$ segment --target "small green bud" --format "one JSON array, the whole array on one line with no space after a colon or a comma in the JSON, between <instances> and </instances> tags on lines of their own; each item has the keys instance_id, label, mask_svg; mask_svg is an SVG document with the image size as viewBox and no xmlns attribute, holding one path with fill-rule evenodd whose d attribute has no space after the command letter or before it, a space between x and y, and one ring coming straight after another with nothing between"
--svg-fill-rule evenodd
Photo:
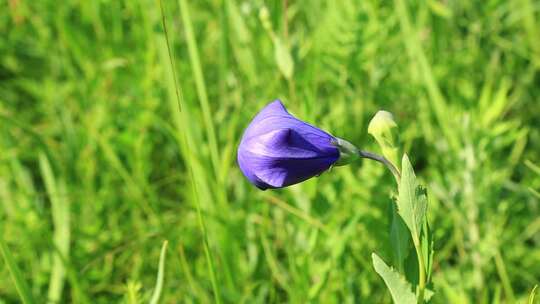
<instances>
[{"instance_id":1,"label":"small green bud","mask_svg":"<svg viewBox=\"0 0 540 304\"><path fill-rule=\"evenodd\" d=\"M398 161L398 149L396 146L394 132L397 127L397 125L393 117L392 113L382 110L377 112L370 122L368 128L368 133L372 135L375 139L381 148L383 155L391 162L397 167Z\"/></svg>"}]
</instances>

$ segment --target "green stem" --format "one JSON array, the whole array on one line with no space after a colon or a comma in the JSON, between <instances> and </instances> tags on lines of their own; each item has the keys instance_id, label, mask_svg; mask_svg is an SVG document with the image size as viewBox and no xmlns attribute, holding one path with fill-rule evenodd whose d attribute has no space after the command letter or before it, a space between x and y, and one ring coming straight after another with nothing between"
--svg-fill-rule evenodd
<instances>
[{"instance_id":1,"label":"green stem","mask_svg":"<svg viewBox=\"0 0 540 304\"><path fill-rule=\"evenodd\" d=\"M418 260L419 274L419 280L418 287L417 302L420 304L420 303L424 303L424 293L426 282L426 275L425 270L424 261L420 245L420 242L417 236L413 235L413 241L415 248Z\"/></svg>"},{"instance_id":2,"label":"green stem","mask_svg":"<svg viewBox=\"0 0 540 304\"><path fill-rule=\"evenodd\" d=\"M372 153L367 151L363 151L359 150L358 154L360 157L369 159L374 160L383 164L391 171L395 178L397 183L398 183L399 185L401 176L399 170L387 159L383 156Z\"/></svg>"}]
</instances>

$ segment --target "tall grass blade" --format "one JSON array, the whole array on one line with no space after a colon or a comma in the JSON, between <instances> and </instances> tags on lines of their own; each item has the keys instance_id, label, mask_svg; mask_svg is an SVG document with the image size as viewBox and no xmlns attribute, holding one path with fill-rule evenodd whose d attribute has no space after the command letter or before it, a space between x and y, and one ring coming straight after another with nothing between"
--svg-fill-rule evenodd
<instances>
[{"instance_id":1,"label":"tall grass blade","mask_svg":"<svg viewBox=\"0 0 540 304\"><path fill-rule=\"evenodd\" d=\"M450 146L456 150L459 146L459 139L456 132L453 132L448 118L449 110L446 100L440 89L432 69L424 52L417 34L414 30L412 26L406 5L406 1L400 0L395 0L395 6L400 22L402 34L409 57L418 62L418 69L423 79L425 86L430 98L430 105L435 117L439 123L442 131Z\"/></svg>"},{"instance_id":2,"label":"tall grass blade","mask_svg":"<svg viewBox=\"0 0 540 304\"><path fill-rule=\"evenodd\" d=\"M188 4L185 0L179 0L182 20L184 26L189 54L191 66L193 70L198 97L202 112L208 143L209 141L210 155L216 179L219 175L219 154L215 130L213 123L212 113L209 104L207 91L200 61L197 43L194 33Z\"/></svg>"},{"instance_id":3,"label":"tall grass blade","mask_svg":"<svg viewBox=\"0 0 540 304\"><path fill-rule=\"evenodd\" d=\"M49 162L44 153L39 153L39 163L45 186L48 195L51 203L51 208L54 227L53 237L54 245L57 249L53 256L53 265L49 284L48 299L53 302L61 302L62 294L66 277L66 268L63 259L67 259L69 255L70 231L70 216L68 199L65 184L61 181L57 182Z\"/></svg>"},{"instance_id":4,"label":"tall grass blade","mask_svg":"<svg viewBox=\"0 0 540 304\"><path fill-rule=\"evenodd\" d=\"M24 279L19 268L16 263L10 250L4 240L2 235L2 231L0 228L0 250L9 271L18 293L23 303L27 304L31 304L36 303L25 280Z\"/></svg>"},{"instance_id":5,"label":"tall grass blade","mask_svg":"<svg viewBox=\"0 0 540 304\"><path fill-rule=\"evenodd\" d=\"M164 278L166 251L168 243L167 239L163 243L161 250L158 269L156 284L155 288L150 301L150 304L158 304L161 296L163 286Z\"/></svg>"},{"instance_id":6,"label":"tall grass blade","mask_svg":"<svg viewBox=\"0 0 540 304\"><path fill-rule=\"evenodd\" d=\"M187 120L185 111L182 111L184 105L180 85L177 81L176 72L174 64L174 56L172 52L167 29L167 25L162 2L163 1L159 0L163 28L171 70L173 77L181 123L183 132L181 137L183 147L185 147L185 159L188 169L191 181L191 186L195 203L199 228L202 234L205 257L216 303L221 303L221 296L214 266L213 259L208 240L208 237L204 221L201 210L201 205L197 181L196 182L193 165L193 148L191 145L191 138L186 123Z\"/></svg>"},{"instance_id":7,"label":"tall grass blade","mask_svg":"<svg viewBox=\"0 0 540 304\"><path fill-rule=\"evenodd\" d=\"M535 285L532 290L529 296L528 300L528 304L534 304L534 301L536 292L538 285Z\"/></svg>"}]
</instances>

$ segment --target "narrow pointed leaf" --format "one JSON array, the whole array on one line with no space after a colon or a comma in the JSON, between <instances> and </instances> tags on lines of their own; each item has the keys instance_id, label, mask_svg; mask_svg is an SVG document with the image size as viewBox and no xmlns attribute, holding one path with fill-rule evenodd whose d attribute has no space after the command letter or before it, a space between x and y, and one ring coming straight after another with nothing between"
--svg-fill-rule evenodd
<instances>
[{"instance_id":1,"label":"narrow pointed leaf","mask_svg":"<svg viewBox=\"0 0 540 304\"><path fill-rule=\"evenodd\" d=\"M46 190L51 204L51 211L54 228L53 237L54 244L56 251L53 256L53 265L49 282L48 299L52 302L61 302L66 276L66 267L62 259L69 259L71 233L70 232L70 214L67 190L63 180L57 180L54 174L49 161L44 153L39 153L39 163Z\"/></svg>"},{"instance_id":2,"label":"narrow pointed leaf","mask_svg":"<svg viewBox=\"0 0 540 304\"><path fill-rule=\"evenodd\" d=\"M2 234L3 232L0 228L0 251L4 259L5 264L11 275L11 277L18 293L22 303L27 304L31 304L36 303L30 291L30 289L21 272L9 248L5 242Z\"/></svg>"},{"instance_id":3,"label":"narrow pointed leaf","mask_svg":"<svg viewBox=\"0 0 540 304\"><path fill-rule=\"evenodd\" d=\"M532 290L529 296L528 303L529 304L534 304L534 301L537 287L539 286L537 285L535 285Z\"/></svg>"},{"instance_id":4,"label":"narrow pointed leaf","mask_svg":"<svg viewBox=\"0 0 540 304\"><path fill-rule=\"evenodd\" d=\"M164 279L165 263L166 253L168 242L169 241L164 241L161 249L157 276L156 285L150 301L150 304L155 304L159 303L163 286Z\"/></svg>"}]
</instances>

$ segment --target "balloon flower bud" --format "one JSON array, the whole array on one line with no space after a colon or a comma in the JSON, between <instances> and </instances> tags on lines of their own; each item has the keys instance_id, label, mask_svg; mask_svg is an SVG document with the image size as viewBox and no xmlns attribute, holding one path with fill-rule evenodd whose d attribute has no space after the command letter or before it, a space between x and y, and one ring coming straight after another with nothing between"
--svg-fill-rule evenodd
<instances>
[{"instance_id":1,"label":"balloon flower bud","mask_svg":"<svg viewBox=\"0 0 540 304\"><path fill-rule=\"evenodd\" d=\"M343 158L352 156L357 149L346 141L339 139L320 129L300 120L289 114L280 100L275 100L262 109L253 119L243 134L237 153L237 158L241 171L252 184L263 190L271 188L280 188L299 183L324 172L334 165L347 163ZM346 147L341 146L346 143Z\"/></svg>"}]
</instances>

